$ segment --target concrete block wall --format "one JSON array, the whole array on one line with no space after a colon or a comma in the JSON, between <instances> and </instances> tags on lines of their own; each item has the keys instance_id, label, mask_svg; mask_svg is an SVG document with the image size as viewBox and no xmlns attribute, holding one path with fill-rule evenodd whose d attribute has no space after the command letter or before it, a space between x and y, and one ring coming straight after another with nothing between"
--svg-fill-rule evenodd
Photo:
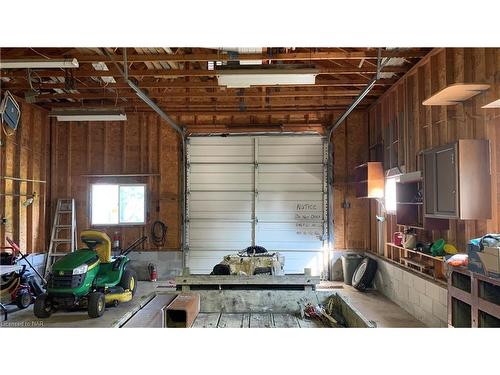
<instances>
[{"instance_id":1,"label":"concrete block wall","mask_svg":"<svg viewBox=\"0 0 500 375\"><path fill-rule=\"evenodd\" d=\"M447 327L447 289L439 284L420 276L397 265L374 255L366 254L378 261L378 270L374 280L374 287L383 294L416 318L425 324L430 327Z\"/></svg>"},{"instance_id":2,"label":"concrete block wall","mask_svg":"<svg viewBox=\"0 0 500 375\"><path fill-rule=\"evenodd\" d=\"M128 254L131 261L130 266L136 271L139 280L149 280L148 265L151 263L155 264L157 270L158 280L167 280L179 275L182 273L182 265L183 253L179 251L135 251Z\"/></svg>"}]
</instances>

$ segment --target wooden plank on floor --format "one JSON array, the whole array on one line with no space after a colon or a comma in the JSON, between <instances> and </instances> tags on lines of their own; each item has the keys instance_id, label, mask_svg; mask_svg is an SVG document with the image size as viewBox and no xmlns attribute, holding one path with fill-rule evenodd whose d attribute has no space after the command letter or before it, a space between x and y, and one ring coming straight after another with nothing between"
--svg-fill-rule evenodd
<instances>
[{"instance_id":1,"label":"wooden plank on floor","mask_svg":"<svg viewBox=\"0 0 500 375\"><path fill-rule=\"evenodd\" d=\"M297 319L294 315L290 314L275 314L277 313L273 314L274 327L277 328L300 328Z\"/></svg>"},{"instance_id":2,"label":"wooden plank on floor","mask_svg":"<svg viewBox=\"0 0 500 375\"><path fill-rule=\"evenodd\" d=\"M192 326L192 328L216 328L218 325L219 319L221 314L219 313L199 313L197 317Z\"/></svg>"},{"instance_id":3,"label":"wooden plank on floor","mask_svg":"<svg viewBox=\"0 0 500 375\"><path fill-rule=\"evenodd\" d=\"M272 327L272 325L271 314L267 313L251 313L250 316L250 328L268 328Z\"/></svg>"},{"instance_id":4,"label":"wooden plank on floor","mask_svg":"<svg viewBox=\"0 0 500 375\"><path fill-rule=\"evenodd\" d=\"M313 286L320 283L320 277L301 274L290 274L281 276L261 275L240 276L236 275L195 275L177 276L175 279L177 285L308 285Z\"/></svg>"},{"instance_id":5,"label":"wooden plank on floor","mask_svg":"<svg viewBox=\"0 0 500 375\"><path fill-rule=\"evenodd\" d=\"M218 328L248 328L248 321L249 315L241 313L222 313L219 321Z\"/></svg>"},{"instance_id":6,"label":"wooden plank on floor","mask_svg":"<svg viewBox=\"0 0 500 375\"><path fill-rule=\"evenodd\" d=\"M140 309L122 328L162 328L163 315L160 309L159 311L153 310L146 310Z\"/></svg>"}]
</instances>

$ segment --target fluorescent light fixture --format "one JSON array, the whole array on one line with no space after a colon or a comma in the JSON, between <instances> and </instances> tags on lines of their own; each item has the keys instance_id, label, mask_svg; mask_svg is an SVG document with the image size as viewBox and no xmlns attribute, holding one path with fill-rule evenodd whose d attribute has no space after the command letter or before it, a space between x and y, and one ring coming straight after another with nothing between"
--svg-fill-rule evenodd
<instances>
[{"instance_id":1,"label":"fluorescent light fixture","mask_svg":"<svg viewBox=\"0 0 500 375\"><path fill-rule=\"evenodd\" d=\"M315 84L315 79L319 72L317 69L226 69L218 72L217 76L218 84L230 88L247 88L251 86L266 85L308 85Z\"/></svg>"},{"instance_id":2,"label":"fluorescent light fixture","mask_svg":"<svg viewBox=\"0 0 500 375\"><path fill-rule=\"evenodd\" d=\"M51 117L56 117L58 121L63 121L61 122L70 121L127 121L127 115L123 111L101 110L69 110L67 111L52 111L50 114Z\"/></svg>"},{"instance_id":3,"label":"fluorescent light fixture","mask_svg":"<svg viewBox=\"0 0 500 375\"><path fill-rule=\"evenodd\" d=\"M7 60L0 60L0 69L22 69L51 68L79 68L79 61L75 58L69 58L67 59L29 59Z\"/></svg>"},{"instance_id":4,"label":"fluorescent light fixture","mask_svg":"<svg viewBox=\"0 0 500 375\"><path fill-rule=\"evenodd\" d=\"M482 108L486 108L484 109L491 108L500 108L500 99L496 99L498 100L493 101L486 105L482 106Z\"/></svg>"}]
</instances>

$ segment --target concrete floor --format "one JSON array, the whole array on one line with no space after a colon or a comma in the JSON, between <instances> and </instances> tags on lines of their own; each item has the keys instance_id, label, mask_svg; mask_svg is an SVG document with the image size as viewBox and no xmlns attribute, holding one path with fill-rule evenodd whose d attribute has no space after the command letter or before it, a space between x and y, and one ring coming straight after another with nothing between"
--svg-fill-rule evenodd
<instances>
[{"instance_id":1,"label":"concrete floor","mask_svg":"<svg viewBox=\"0 0 500 375\"><path fill-rule=\"evenodd\" d=\"M99 318L93 319L89 318L86 310L72 311L59 311L53 314L48 319L39 319L33 315L33 305L23 310L19 310L16 306L8 305L9 315L7 321L3 321L3 315L1 319L0 327L30 327L59 328L105 328L114 327L124 320L131 316L142 307L154 296L154 292L161 290L174 290L173 286L168 282L143 282L139 281L137 287L136 294L132 300L121 304L116 307L107 307L103 316Z\"/></svg>"},{"instance_id":2,"label":"concrete floor","mask_svg":"<svg viewBox=\"0 0 500 375\"><path fill-rule=\"evenodd\" d=\"M33 306L20 311L16 306L9 306L9 317L7 321L0 322L0 327L18 327L99 328L116 327L125 321L146 304L154 296L154 292L160 292L174 291L172 284L166 280L162 282L139 282L136 294L132 301L121 304L117 307L108 307L101 318L95 319L89 318L86 310L68 312L64 311L57 312L50 317L42 320L35 317L33 313ZM339 282L323 282L318 286L318 290L331 290L339 293L366 318L376 323L377 327L398 327L411 328L426 327L423 323L419 321L397 305L376 291L372 290L362 293L351 287Z\"/></svg>"}]
</instances>

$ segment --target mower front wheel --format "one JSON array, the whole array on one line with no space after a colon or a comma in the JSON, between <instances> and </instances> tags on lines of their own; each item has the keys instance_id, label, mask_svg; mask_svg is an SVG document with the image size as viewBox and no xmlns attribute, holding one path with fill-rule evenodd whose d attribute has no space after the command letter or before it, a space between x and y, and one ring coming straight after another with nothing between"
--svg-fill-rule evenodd
<instances>
[{"instance_id":1,"label":"mower front wheel","mask_svg":"<svg viewBox=\"0 0 500 375\"><path fill-rule=\"evenodd\" d=\"M28 307L31 303L32 301L32 297L28 290L20 290L16 297L16 304L20 309L24 309Z\"/></svg>"},{"instance_id":2,"label":"mower front wheel","mask_svg":"<svg viewBox=\"0 0 500 375\"><path fill-rule=\"evenodd\" d=\"M105 306L105 297L103 293L99 292L93 292L89 294L88 301L88 314L90 318L96 318L100 317L104 314Z\"/></svg>"},{"instance_id":3,"label":"mower front wheel","mask_svg":"<svg viewBox=\"0 0 500 375\"><path fill-rule=\"evenodd\" d=\"M123 274L119 284L124 290L129 290L133 293L131 294L134 295L137 287L137 279L136 274L133 270L126 269Z\"/></svg>"},{"instance_id":4,"label":"mower front wheel","mask_svg":"<svg viewBox=\"0 0 500 375\"><path fill-rule=\"evenodd\" d=\"M46 318L50 317L52 310L51 306L48 300L48 294L44 293L38 296L37 295L34 305L34 313L37 318Z\"/></svg>"}]
</instances>

